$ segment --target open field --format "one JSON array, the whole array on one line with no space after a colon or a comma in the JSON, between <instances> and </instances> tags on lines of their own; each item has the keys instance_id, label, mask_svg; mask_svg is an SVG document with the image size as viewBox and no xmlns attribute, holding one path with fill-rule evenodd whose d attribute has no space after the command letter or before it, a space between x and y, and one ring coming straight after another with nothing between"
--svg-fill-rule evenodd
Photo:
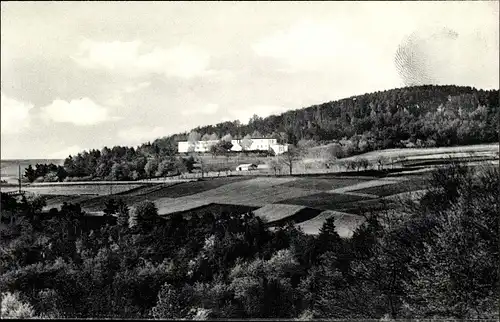
<instances>
[{"instance_id":1,"label":"open field","mask_svg":"<svg viewBox=\"0 0 500 322\"><path fill-rule=\"evenodd\" d=\"M361 221L362 214L372 210L377 211L387 207L397 207L397 198L419 196L425 189L429 173L398 173L398 177L392 176L396 173L388 173L371 170L342 174L327 173L295 176L234 176L196 180L187 179L179 180L154 180L143 183L139 182L131 183L122 182L114 184L105 182L94 183L46 184L34 184L24 189L48 196L46 209L59 206L64 202L80 203L84 211L95 213L102 212L106 201L112 198L121 198L133 209L137 203L146 199L155 202L161 215L165 216L177 213L193 215L202 215L216 209L220 211L235 211L239 212L252 211L266 220L269 226L275 226L290 221L299 225L308 233L317 233L327 216L336 216L339 232L347 237ZM486 153L492 150L491 144L478 149ZM427 160L423 155L415 155L414 161ZM441 155L450 151L450 148L437 149ZM9 189L18 189L15 187L2 187L2 191ZM411 149L415 151L430 149ZM399 151L408 149L399 149L391 152Z\"/></svg>"},{"instance_id":2,"label":"open field","mask_svg":"<svg viewBox=\"0 0 500 322\"><path fill-rule=\"evenodd\" d=\"M363 207L370 207L381 203L376 197L389 195L383 191L379 196L376 189L380 189L381 185L388 186L396 184L399 189L390 190L394 193L407 192L409 188L398 180L384 180L378 179L352 185L351 189L344 187L344 191L335 192L293 187L293 183L299 181L299 185L305 187L315 187L316 178L296 178L286 177L275 178L265 177L229 183L210 190L178 198L160 198L156 199L161 214L168 214L177 208L178 203L197 205L199 200L204 200L208 202L227 204L234 204L259 207L263 207L269 204L286 204L326 210L353 209L359 204ZM356 195L357 189L371 188L370 192L373 197L369 197L361 195ZM329 185L332 186L336 185L337 178L331 177ZM321 182L324 186L326 179L322 178ZM200 183L190 183L195 185Z\"/></svg>"},{"instance_id":3,"label":"open field","mask_svg":"<svg viewBox=\"0 0 500 322\"><path fill-rule=\"evenodd\" d=\"M419 158L446 158L451 156L462 157L467 157L471 156L470 153L473 153L478 156L495 156L499 149L498 143L494 143L492 144L471 145L465 146L448 147L426 148L411 148L389 149L378 151L372 151L363 154L342 159L343 160L355 159L357 157L365 158L371 161L375 160L380 156L390 158L405 157L406 159Z\"/></svg>"},{"instance_id":4,"label":"open field","mask_svg":"<svg viewBox=\"0 0 500 322\"><path fill-rule=\"evenodd\" d=\"M122 193L122 192L137 188L142 186L141 184L115 185L103 185L83 184L81 185L61 185L39 186L35 186L23 187L22 190L37 194L50 195L106 195L116 193ZM17 187L2 187L1 192L17 191Z\"/></svg>"},{"instance_id":5,"label":"open field","mask_svg":"<svg viewBox=\"0 0 500 322\"><path fill-rule=\"evenodd\" d=\"M359 191L360 189L371 188L376 188L387 185L391 185L396 183L400 181L396 181L380 179L381 180L373 180L362 182L352 185L339 188L328 191L330 193L343 193L353 191Z\"/></svg>"},{"instance_id":6,"label":"open field","mask_svg":"<svg viewBox=\"0 0 500 322\"><path fill-rule=\"evenodd\" d=\"M406 192L419 188L423 185L415 178L370 178L364 177L356 178L329 176L291 177L229 177L190 182L170 183L129 187L129 190L116 193L112 195L89 195L75 196L73 192L48 195L47 208L58 207L64 202L79 202L85 211L94 212L102 211L105 202L111 198L121 198L133 209L135 204L147 199L155 202L161 215L167 215L180 212L198 212L212 204L227 205L227 207L248 207L267 220L269 224L275 225L290 220L298 223L312 219L325 210L345 212L351 214L360 214L370 208L380 208L383 201L379 198ZM414 180L417 184L411 185Z\"/></svg>"},{"instance_id":7,"label":"open field","mask_svg":"<svg viewBox=\"0 0 500 322\"><path fill-rule=\"evenodd\" d=\"M315 217L306 221L299 223L296 226L300 227L306 234L312 234L316 235L319 234L321 228L326 219L333 217L335 218L334 224L335 224L337 233L342 237L350 237L356 228L364 222L364 217L340 212L336 211L324 211Z\"/></svg>"},{"instance_id":8,"label":"open field","mask_svg":"<svg viewBox=\"0 0 500 322\"><path fill-rule=\"evenodd\" d=\"M66 197L59 194L52 193L53 197L49 196L47 208L60 206L63 202L69 202L75 198L81 205L84 210L95 212L103 209L105 202L111 198L122 198L129 206L146 199L156 202L161 214L169 214L174 212L183 211L212 203L239 205L253 207L261 207L278 203L284 203L301 207L308 207L318 209L337 209L353 202L369 199L365 197L339 193L327 193L326 190L335 187L345 187L349 184L356 187L356 183L367 183L373 181L368 178L342 178L320 176L319 178L311 177L306 178L290 177L230 177L180 183L167 183L163 184L132 187L130 190L119 192L113 195L99 195L75 196L73 192L66 193Z\"/></svg>"},{"instance_id":9,"label":"open field","mask_svg":"<svg viewBox=\"0 0 500 322\"><path fill-rule=\"evenodd\" d=\"M307 208L299 205L279 204L268 204L254 211L254 214L260 217L265 220L269 223L281 220L294 215L300 211Z\"/></svg>"},{"instance_id":10,"label":"open field","mask_svg":"<svg viewBox=\"0 0 500 322\"><path fill-rule=\"evenodd\" d=\"M199 207L186 210L178 212L178 213L183 215L185 218L189 218L195 216L201 219L208 214L222 214L222 213L234 215L239 215L248 213L253 211L257 209L256 207L252 207L237 205L221 204L211 203L209 204L203 205ZM176 213L172 213L168 215L172 215Z\"/></svg>"},{"instance_id":11,"label":"open field","mask_svg":"<svg viewBox=\"0 0 500 322\"><path fill-rule=\"evenodd\" d=\"M280 186L280 182L286 182L292 178L257 178L229 184L210 190L196 194L173 199L174 198L161 198L156 201L159 209L160 214L166 214L172 212L171 207L176 207L178 202L187 204L196 203L200 200L208 202L226 204L233 204L249 206L261 207L267 204L278 203L286 199L299 197L314 193L317 191Z\"/></svg>"},{"instance_id":12,"label":"open field","mask_svg":"<svg viewBox=\"0 0 500 322\"><path fill-rule=\"evenodd\" d=\"M352 202L347 202L343 204L336 206L337 209L333 209L342 212L352 214L361 215L368 212L368 213L372 211L377 212L386 208L394 208L398 206L395 201L388 198L381 198L379 199L373 199L363 200Z\"/></svg>"},{"instance_id":13,"label":"open field","mask_svg":"<svg viewBox=\"0 0 500 322\"><path fill-rule=\"evenodd\" d=\"M236 182L240 181L249 180L249 177L226 177L228 178L223 178L200 181L195 181L180 183L174 185L162 187L153 191L149 193L143 193L150 198L158 198L165 197L174 198L186 196L206 191L217 188L232 182Z\"/></svg>"},{"instance_id":14,"label":"open field","mask_svg":"<svg viewBox=\"0 0 500 322\"><path fill-rule=\"evenodd\" d=\"M397 201L401 200L410 199L415 201L420 199L420 198L424 196L428 189L421 189L417 190L413 190L404 192L400 192L386 196L383 197L384 200L393 201Z\"/></svg>"},{"instance_id":15,"label":"open field","mask_svg":"<svg viewBox=\"0 0 500 322\"><path fill-rule=\"evenodd\" d=\"M397 182L392 184L377 186L368 187L358 190L354 190L354 192L376 195L382 197L388 196L401 193L406 192L417 190L422 188L426 186L426 181L422 179L413 179L415 180Z\"/></svg>"},{"instance_id":16,"label":"open field","mask_svg":"<svg viewBox=\"0 0 500 322\"><path fill-rule=\"evenodd\" d=\"M329 193L325 192L321 192L319 193L295 198L287 199L282 201L283 203L301 205L307 206L313 208L321 209L325 210L330 209L330 210L337 209L343 205L343 204L348 203L355 201L367 200L367 197L353 195Z\"/></svg>"},{"instance_id":17,"label":"open field","mask_svg":"<svg viewBox=\"0 0 500 322\"><path fill-rule=\"evenodd\" d=\"M47 205L44 209L48 210L52 208L59 208L64 202L69 203L78 203L81 205L86 201L90 199L95 198L95 196L86 195L82 196L70 195L47 195L46 197L46 201Z\"/></svg>"},{"instance_id":18,"label":"open field","mask_svg":"<svg viewBox=\"0 0 500 322\"><path fill-rule=\"evenodd\" d=\"M306 189L311 189L325 191L331 190L348 186L371 180L370 178L348 178L350 177L342 178L336 178L334 179L326 177L313 177L309 178L300 178L296 180L283 184L283 186L293 187L297 188Z\"/></svg>"}]
</instances>

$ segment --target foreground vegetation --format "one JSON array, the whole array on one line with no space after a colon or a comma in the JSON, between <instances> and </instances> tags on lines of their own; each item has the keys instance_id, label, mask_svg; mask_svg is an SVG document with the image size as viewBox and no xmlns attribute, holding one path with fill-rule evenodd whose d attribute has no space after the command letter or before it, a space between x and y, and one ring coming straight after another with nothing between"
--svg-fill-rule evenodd
<instances>
[{"instance_id":1,"label":"foreground vegetation","mask_svg":"<svg viewBox=\"0 0 500 322\"><path fill-rule=\"evenodd\" d=\"M121 201L108 201L104 210L106 214L97 226L77 205L66 204L57 212L42 215L43 199L17 200L1 195L2 228L0 240L0 291L2 295L1 317L86 317L157 318L349 318L493 318L498 316L497 298L498 280L498 198L499 174L496 168L473 169L456 164L433 173L429 190L420 202L403 201L404 211L387 210L366 215L366 220L349 239L339 238L332 220L326 220L318 236L308 236L291 224L271 231L260 218L252 214L236 215L224 212L189 218L176 215L161 219L153 202L143 201L132 211Z\"/></svg>"}]
</instances>

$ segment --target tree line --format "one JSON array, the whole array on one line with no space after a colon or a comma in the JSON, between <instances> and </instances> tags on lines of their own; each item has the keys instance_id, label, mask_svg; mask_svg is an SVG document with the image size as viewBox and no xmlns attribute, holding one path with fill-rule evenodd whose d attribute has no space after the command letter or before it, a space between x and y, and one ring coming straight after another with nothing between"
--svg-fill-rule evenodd
<instances>
[{"instance_id":1,"label":"tree line","mask_svg":"<svg viewBox=\"0 0 500 322\"><path fill-rule=\"evenodd\" d=\"M30 182L55 182L70 181L103 180L120 181L146 179L178 174L191 171L195 162L193 158L188 156L187 157L175 156L173 152L166 153L162 153L157 146L148 143L137 148L116 146L111 149L104 147L101 151L94 149L89 151L85 151L74 156L70 156L64 160L64 164L60 166L52 164L37 164L34 168L30 165L25 169L24 178Z\"/></svg>"},{"instance_id":2,"label":"tree line","mask_svg":"<svg viewBox=\"0 0 500 322\"><path fill-rule=\"evenodd\" d=\"M297 318L301 319L434 318L477 319L498 317L498 196L499 174L496 168L475 169L456 164L434 171L429 182L428 191L418 202L403 198L398 207L388 206L382 212L367 211L364 222L350 238L340 238L332 218L326 220L317 236L305 234L291 222L270 230L264 221L252 213L219 212L185 217L180 214L162 217L153 202L145 200L131 209L124 200L110 200L105 204L103 218L87 216L78 205L66 204L59 210L42 213L43 198L17 200L2 193L1 200L2 228L0 238L0 287L2 306L1 316L23 318L147 318L182 319ZM88 225L90 218L101 218L102 222L97 228Z\"/></svg>"}]
</instances>

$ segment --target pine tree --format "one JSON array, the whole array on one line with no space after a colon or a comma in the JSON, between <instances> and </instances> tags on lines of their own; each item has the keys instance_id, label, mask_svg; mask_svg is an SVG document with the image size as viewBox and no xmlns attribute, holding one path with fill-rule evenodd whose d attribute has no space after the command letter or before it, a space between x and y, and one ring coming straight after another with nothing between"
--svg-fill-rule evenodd
<instances>
[{"instance_id":1,"label":"pine tree","mask_svg":"<svg viewBox=\"0 0 500 322\"><path fill-rule=\"evenodd\" d=\"M316 254L316 259L317 259L327 252L331 252L335 256L339 256L338 252L342 249L343 242L336 230L335 221L335 217L329 217L324 223L320 230L317 241Z\"/></svg>"},{"instance_id":2,"label":"pine tree","mask_svg":"<svg viewBox=\"0 0 500 322\"><path fill-rule=\"evenodd\" d=\"M119 199L117 203L117 211L118 217L117 221L118 225L122 226L123 227L127 227L129 223L129 217L130 217L128 205L121 199Z\"/></svg>"}]
</instances>

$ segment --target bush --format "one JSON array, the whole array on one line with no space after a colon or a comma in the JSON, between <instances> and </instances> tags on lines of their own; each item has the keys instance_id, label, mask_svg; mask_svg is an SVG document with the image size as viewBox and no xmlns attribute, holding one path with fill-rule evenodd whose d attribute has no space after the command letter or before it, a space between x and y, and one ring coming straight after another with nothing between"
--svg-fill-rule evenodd
<instances>
[{"instance_id":1,"label":"bush","mask_svg":"<svg viewBox=\"0 0 500 322\"><path fill-rule=\"evenodd\" d=\"M58 182L59 180L57 173L53 172L48 172L44 177L44 182Z\"/></svg>"},{"instance_id":2,"label":"bush","mask_svg":"<svg viewBox=\"0 0 500 322\"><path fill-rule=\"evenodd\" d=\"M19 297L19 293L15 293L5 292L7 293L2 293L1 298L1 312L0 317L3 318L21 319L26 318L32 318L35 316L35 312L33 308L29 303L25 303L21 301Z\"/></svg>"},{"instance_id":3,"label":"bush","mask_svg":"<svg viewBox=\"0 0 500 322\"><path fill-rule=\"evenodd\" d=\"M156 222L158 218L158 209L154 202L146 200L136 205L132 215L132 222L140 229L144 231L150 230Z\"/></svg>"}]
</instances>

